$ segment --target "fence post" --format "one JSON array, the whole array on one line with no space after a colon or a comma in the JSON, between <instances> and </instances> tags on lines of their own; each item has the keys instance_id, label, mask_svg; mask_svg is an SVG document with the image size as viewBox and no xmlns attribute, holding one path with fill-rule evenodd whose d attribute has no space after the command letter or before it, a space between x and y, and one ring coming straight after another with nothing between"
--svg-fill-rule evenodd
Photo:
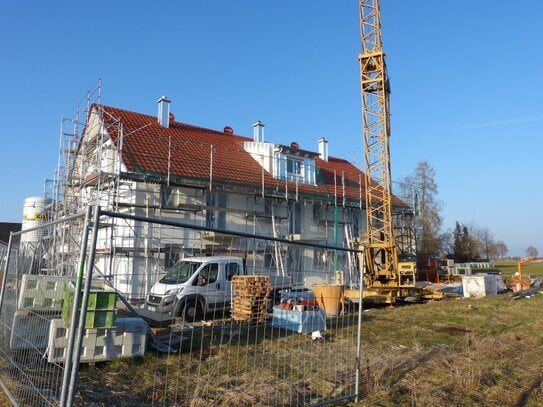
<instances>
[{"instance_id":1,"label":"fence post","mask_svg":"<svg viewBox=\"0 0 543 407\"><path fill-rule=\"evenodd\" d=\"M4 297L4 293L6 285L7 278L7 274L9 269L9 265L11 254L13 236L13 232L10 232L10 236L8 244L6 257L6 261L3 273L2 283L0 291L0 316ZM19 405L11 392L4 382L0 378L0 385L6 394L13 406L18 407Z\"/></svg>"},{"instance_id":2,"label":"fence post","mask_svg":"<svg viewBox=\"0 0 543 407\"><path fill-rule=\"evenodd\" d=\"M66 401L68 406L72 406L76 385L77 387L77 378L79 367L81 352L81 348L83 336L83 331L85 330L86 310L88 305L89 293L91 288L92 272L93 272L96 249L99 225L99 221L101 214L101 208L97 205L94 209L92 227L93 227L91 244L89 257L87 262L85 283L81 305L80 317L78 321L77 335L74 345L74 356L72 362L71 375L68 389L68 393Z\"/></svg>"},{"instance_id":3,"label":"fence post","mask_svg":"<svg viewBox=\"0 0 543 407\"><path fill-rule=\"evenodd\" d=\"M78 322L81 294L81 290L86 254L86 250L88 242L88 238L90 225L91 207L88 206L85 214L84 227L80 251L80 257L79 266L74 295L74 300L71 319L71 325L69 329L68 341L64 366L64 371L61 392L60 407L67 407L67 400L71 369L76 330Z\"/></svg>"},{"instance_id":4,"label":"fence post","mask_svg":"<svg viewBox=\"0 0 543 407\"><path fill-rule=\"evenodd\" d=\"M12 243L13 237L13 232L10 232L10 236L8 244L7 252L6 261L5 267L3 273L2 285L0 291L0 314L1 312L3 302L4 294L7 278L7 274L9 269L9 265L11 254Z\"/></svg>"},{"instance_id":5,"label":"fence post","mask_svg":"<svg viewBox=\"0 0 543 407\"><path fill-rule=\"evenodd\" d=\"M355 403L359 403L360 393L360 368L362 352L362 324L363 302L363 295L364 273L364 269L365 265L364 262L365 254L363 248L360 258L361 259L360 264L359 292L359 306L358 319L357 340L356 363L355 390Z\"/></svg>"}]
</instances>

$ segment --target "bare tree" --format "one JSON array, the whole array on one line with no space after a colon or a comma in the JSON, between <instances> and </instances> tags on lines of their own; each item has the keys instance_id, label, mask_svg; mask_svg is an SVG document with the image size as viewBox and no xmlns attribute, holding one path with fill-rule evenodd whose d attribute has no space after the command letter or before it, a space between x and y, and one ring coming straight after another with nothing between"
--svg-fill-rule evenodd
<instances>
[{"instance_id":1,"label":"bare tree","mask_svg":"<svg viewBox=\"0 0 543 407\"><path fill-rule=\"evenodd\" d=\"M416 214L414 223L417 254L436 254L440 252L442 244L441 240L440 229L442 224L441 209L441 203L437 200L438 188L435 179L435 172L432 166L426 161L420 161L414 172L411 176L405 178L405 184L414 186L414 201L416 206L415 210Z\"/></svg>"},{"instance_id":2,"label":"bare tree","mask_svg":"<svg viewBox=\"0 0 543 407\"><path fill-rule=\"evenodd\" d=\"M535 247L531 246L530 246L526 249L526 253L528 257L534 257L534 258L538 257L538 251Z\"/></svg>"},{"instance_id":3,"label":"bare tree","mask_svg":"<svg viewBox=\"0 0 543 407\"><path fill-rule=\"evenodd\" d=\"M487 227L481 227L479 228L474 228L473 234L478 241L480 248L481 253L488 259L495 258L498 256L498 252L496 242L492 233Z\"/></svg>"},{"instance_id":4,"label":"bare tree","mask_svg":"<svg viewBox=\"0 0 543 407\"><path fill-rule=\"evenodd\" d=\"M473 260L480 257L480 243L476 237L475 233L475 229L473 225L469 226L463 226L462 235L463 242L465 251L468 261Z\"/></svg>"},{"instance_id":5,"label":"bare tree","mask_svg":"<svg viewBox=\"0 0 543 407\"><path fill-rule=\"evenodd\" d=\"M500 240L496 242L496 250L497 256L498 258L502 258L506 256L508 252L508 248L505 243L501 240Z\"/></svg>"},{"instance_id":6,"label":"bare tree","mask_svg":"<svg viewBox=\"0 0 543 407\"><path fill-rule=\"evenodd\" d=\"M450 253L454 253L455 258L462 261L466 261L477 258L495 259L507 255L508 249L503 241L496 241L493 234L488 227L480 227L474 223L464 224L457 222L455 228L448 239L451 249Z\"/></svg>"},{"instance_id":7,"label":"bare tree","mask_svg":"<svg viewBox=\"0 0 543 407\"><path fill-rule=\"evenodd\" d=\"M450 255L454 253L454 234L452 230L448 229L447 231L443 232L440 236L441 244L441 248L442 252L448 255Z\"/></svg>"}]
</instances>

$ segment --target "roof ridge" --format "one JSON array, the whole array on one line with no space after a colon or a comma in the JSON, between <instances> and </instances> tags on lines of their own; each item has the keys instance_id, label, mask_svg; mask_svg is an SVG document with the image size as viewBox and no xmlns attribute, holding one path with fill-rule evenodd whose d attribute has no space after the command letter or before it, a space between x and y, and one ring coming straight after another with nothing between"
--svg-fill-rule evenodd
<instances>
[{"instance_id":1,"label":"roof ridge","mask_svg":"<svg viewBox=\"0 0 543 407\"><path fill-rule=\"evenodd\" d=\"M173 123L192 129L197 130L208 132L212 132L219 135L223 136L234 137L248 141L254 140L250 137L238 134L228 134L223 131L208 128L180 121L174 121ZM146 117L150 119L156 120L156 116L116 107L103 104L94 104L101 107L105 109L111 109L116 110L130 114L133 114ZM356 167L353 163L343 158L337 157L329 154L328 160L323 160L319 158L321 160L327 162L333 161L339 163L343 163L352 165ZM270 143L273 144L282 145L284 144L278 143ZM312 150L306 150L312 152Z\"/></svg>"},{"instance_id":2,"label":"roof ridge","mask_svg":"<svg viewBox=\"0 0 543 407\"><path fill-rule=\"evenodd\" d=\"M197 130L208 132L212 132L222 136L235 137L243 139L252 140L250 137L237 134L228 134L223 131L218 130L200 126L180 121L174 120L173 123L192 129ZM150 119L156 120L156 116L148 114L142 113L107 105L101 104L96 104L94 105L99 106L107 110L108 109L116 110L130 114L133 114L146 117Z\"/></svg>"}]
</instances>

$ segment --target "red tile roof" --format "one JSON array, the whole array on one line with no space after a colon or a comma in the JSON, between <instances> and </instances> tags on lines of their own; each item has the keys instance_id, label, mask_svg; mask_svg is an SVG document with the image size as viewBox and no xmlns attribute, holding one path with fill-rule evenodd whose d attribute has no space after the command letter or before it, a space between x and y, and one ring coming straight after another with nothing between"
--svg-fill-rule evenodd
<instances>
[{"instance_id":1,"label":"red tile roof","mask_svg":"<svg viewBox=\"0 0 543 407\"><path fill-rule=\"evenodd\" d=\"M357 167L345 160L329 156L328 162L319 158L315 159L317 170L317 185L299 184L276 179L262 168L244 149L244 143L253 139L173 121L168 128L161 127L156 117L101 105L94 105L101 113L111 138L116 145L120 145L120 123L122 127L122 157L129 173L134 175L163 182L169 173L171 183L209 187L209 182L215 188L233 191L261 194L263 183L267 196L285 196L286 191L291 199L297 192L301 198L305 197L334 203L335 198L340 205L345 197L347 205L359 205L361 193L364 198L364 174ZM399 198L393 197L394 206L407 206Z\"/></svg>"}]
</instances>

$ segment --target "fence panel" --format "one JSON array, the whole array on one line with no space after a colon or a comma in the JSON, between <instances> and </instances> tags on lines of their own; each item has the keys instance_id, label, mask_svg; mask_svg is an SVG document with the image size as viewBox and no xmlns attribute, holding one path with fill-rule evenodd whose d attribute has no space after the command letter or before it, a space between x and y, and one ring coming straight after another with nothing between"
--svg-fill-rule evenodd
<instances>
[{"instance_id":1,"label":"fence panel","mask_svg":"<svg viewBox=\"0 0 543 407\"><path fill-rule=\"evenodd\" d=\"M205 406L209 405L240 406L267 405L302 406L332 403L354 398L357 390L357 352L359 348L358 265L354 260L361 254L345 247L330 247L323 244L261 236L243 231L232 232L164 220L105 212L100 220L88 306L86 310L74 405ZM6 273L6 285L1 312L0 374L3 382L20 405L59 405L67 346L69 297L77 268L76 249L62 261L61 251L51 245L40 252L43 265L36 266L32 257L15 250Z\"/></svg>"},{"instance_id":2,"label":"fence panel","mask_svg":"<svg viewBox=\"0 0 543 407\"><path fill-rule=\"evenodd\" d=\"M0 301L0 379L12 402L22 406L58 406L63 382L64 365L48 360L48 347L51 322L61 318L64 288L74 277L74 262L77 258L61 251L53 253L53 242L59 242L55 231L68 226L68 223L56 223L25 230L12 234L9 247L0 254L2 270L2 293ZM69 219L72 226L80 221L78 215ZM72 240L71 244L77 246L77 242Z\"/></svg>"}]
</instances>

